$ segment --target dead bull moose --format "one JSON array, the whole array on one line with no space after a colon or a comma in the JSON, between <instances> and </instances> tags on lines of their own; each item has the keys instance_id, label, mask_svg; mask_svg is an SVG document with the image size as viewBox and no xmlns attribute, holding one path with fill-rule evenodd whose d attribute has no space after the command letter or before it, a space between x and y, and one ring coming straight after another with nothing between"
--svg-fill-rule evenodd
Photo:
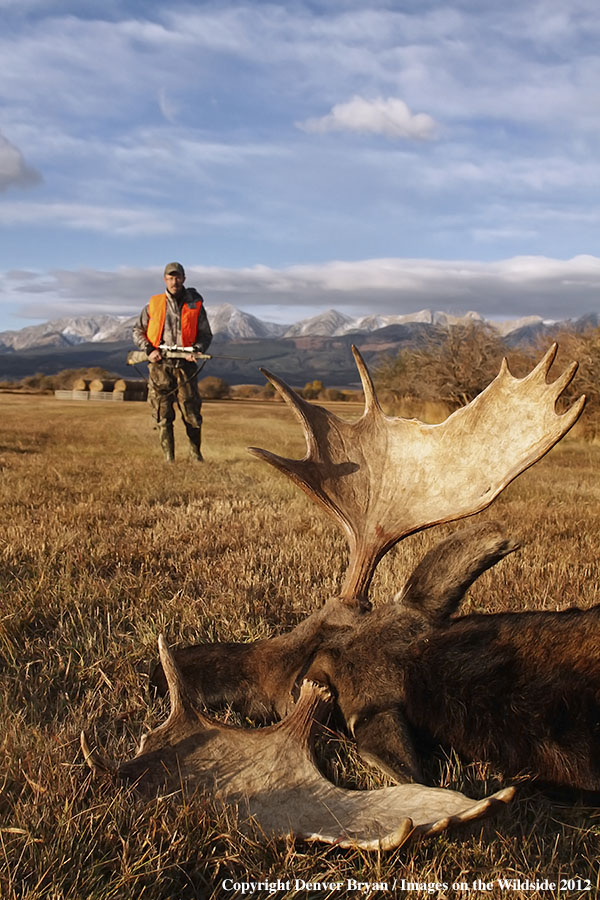
<instances>
[{"instance_id":1,"label":"dead bull moose","mask_svg":"<svg viewBox=\"0 0 600 900\"><path fill-rule=\"evenodd\" d=\"M513 479L543 456L571 428L583 409L583 396L566 412L557 415L555 403L576 372L576 363L551 384L546 380L556 353L556 345L526 378L513 378L505 361L498 376L478 397L437 426L383 415L363 359L354 351L365 394L365 412L357 422L347 423L319 406L308 404L276 376L265 373L302 422L308 449L302 460L285 459L264 450L250 450L283 472L330 513L345 531L350 547L349 565L339 598L332 599L288 633L250 644L216 643L181 649L171 656L164 646L154 681L160 689L168 686L173 710L167 723L149 734L135 759L119 768L120 775L156 781L156 770L194 772L191 783L200 784L199 771L215 765L198 756L195 765L180 742L206 745L206 736L197 738L199 714L193 698L209 706L228 704L246 715L267 720L283 717L285 721L262 730L265 740L278 729L293 730L318 684L325 686L357 742L360 755L402 784L391 791L425 787L405 783L423 781L413 739L417 733L452 746L461 756L498 761L508 774L527 770L545 780L591 790L600 789L600 609L453 616L465 591L481 573L518 547L492 523L472 526L445 540L427 554L395 599L372 609L367 594L377 563L400 539L428 527L466 517L485 509ZM336 840L391 847L399 841L391 825L402 816L401 794L395 794L391 819L384 824L371 821L360 837L342 816ZM424 831L438 830L450 821L481 815L484 808L457 809L449 803L436 823L411 811L405 814ZM251 730L227 729L241 758L240 746L257 740ZM306 834L308 830L288 820L270 829ZM263 779L259 795L279 796ZM87 751L90 763L99 769L107 765ZM382 791L360 792L370 804ZM284 755L280 750L278 768L289 771ZM306 726L299 741L310 752ZM222 774L213 776L213 784L228 781ZM239 786L227 794L239 796Z\"/></svg>"}]
</instances>

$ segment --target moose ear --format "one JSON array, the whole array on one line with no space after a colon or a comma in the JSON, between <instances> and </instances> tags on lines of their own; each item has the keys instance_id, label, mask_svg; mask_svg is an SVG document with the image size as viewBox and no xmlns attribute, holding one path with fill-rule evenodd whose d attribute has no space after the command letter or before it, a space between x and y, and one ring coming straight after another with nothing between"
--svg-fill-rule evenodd
<instances>
[{"instance_id":1,"label":"moose ear","mask_svg":"<svg viewBox=\"0 0 600 900\"><path fill-rule=\"evenodd\" d=\"M432 624L442 621L453 613L467 590L481 574L509 554L519 549L520 544L506 537L498 523L490 521L482 523L475 523L458 531L439 543L425 555L394 600L406 608L418 609Z\"/></svg>"}]
</instances>

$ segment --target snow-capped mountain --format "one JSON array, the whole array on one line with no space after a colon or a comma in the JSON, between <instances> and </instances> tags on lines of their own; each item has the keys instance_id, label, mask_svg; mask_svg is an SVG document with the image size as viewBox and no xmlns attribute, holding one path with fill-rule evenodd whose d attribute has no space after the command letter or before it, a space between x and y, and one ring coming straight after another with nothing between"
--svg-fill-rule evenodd
<instances>
[{"instance_id":1,"label":"snow-capped mountain","mask_svg":"<svg viewBox=\"0 0 600 900\"><path fill-rule=\"evenodd\" d=\"M102 315L89 317L63 318L17 330L0 332L0 351L21 351L41 347L66 347L88 342L118 342L131 341L132 329L138 316L128 317ZM207 309L213 334L221 333L232 339L280 337L286 331L287 326L263 321L228 304Z\"/></svg>"},{"instance_id":2,"label":"snow-capped mountain","mask_svg":"<svg viewBox=\"0 0 600 900\"><path fill-rule=\"evenodd\" d=\"M470 322L491 324L503 337L524 335L531 336L551 324L555 326L561 323L545 323L540 316L529 316L521 319L498 322L485 320L479 313L471 311L461 315L426 309L403 315L383 315L373 314L355 318L331 309L288 326L264 321L229 304L207 308L213 334L232 340L247 339L315 337L334 337L356 332L366 334L391 325L419 323L445 327ZM22 351L37 348L68 347L84 343L131 342L131 330L138 317L100 316L64 318L17 330L0 332L0 352ZM574 322L569 321L562 324L578 329L580 322L588 326L599 318L592 314Z\"/></svg>"},{"instance_id":3,"label":"snow-capped mountain","mask_svg":"<svg viewBox=\"0 0 600 900\"><path fill-rule=\"evenodd\" d=\"M120 341L130 337L132 324L136 320L132 318L102 315L90 317L63 318L42 324L26 327L19 330L0 332L0 350L8 350L21 351L35 347L52 346L71 346L92 341Z\"/></svg>"},{"instance_id":4,"label":"snow-capped mountain","mask_svg":"<svg viewBox=\"0 0 600 900\"><path fill-rule=\"evenodd\" d=\"M555 324L548 322L545 323L541 316L533 315L520 318L517 320L510 320L499 322L493 322L494 326L502 337L525 328L536 328L545 324Z\"/></svg>"},{"instance_id":5,"label":"snow-capped mountain","mask_svg":"<svg viewBox=\"0 0 600 900\"><path fill-rule=\"evenodd\" d=\"M334 309L330 309L316 316L302 320L288 327L283 336L288 337L311 336L337 336L354 332L368 333L387 326L400 324L421 323L444 326L454 325L472 321L483 322L483 318L478 312L468 312L463 315L454 315L444 312L425 309L410 314L398 315L372 315L355 318L350 317Z\"/></svg>"},{"instance_id":6,"label":"snow-capped mountain","mask_svg":"<svg viewBox=\"0 0 600 900\"><path fill-rule=\"evenodd\" d=\"M229 304L224 304L217 307L207 309L210 323L213 334L225 334L231 338L257 338L280 337L285 333L287 326L263 321L252 315L244 312Z\"/></svg>"},{"instance_id":7,"label":"snow-capped mountain","mask_svg":"<svg viewBox=\"0 0 600 900\"><path fill-rule=\"evenodd\" d=\"M301 320L287 328L284 333L283 337L316 336L332 336L345 333L352 329L351 326L356 320L333 309L331 309L316 316Z\"/></svg>"}]
</instances>

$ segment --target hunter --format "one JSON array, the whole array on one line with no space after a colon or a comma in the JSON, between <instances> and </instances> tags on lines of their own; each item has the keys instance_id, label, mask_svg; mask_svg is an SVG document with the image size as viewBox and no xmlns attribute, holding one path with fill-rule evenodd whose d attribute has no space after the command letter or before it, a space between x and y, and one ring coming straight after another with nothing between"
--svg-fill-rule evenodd
<instances>
[{"instance_id":1,"label":"hunter","mask_svg":"<svg viewBox=\"0 0 600 900\"><path fill-rule=\"evenodd\" d=\"M164 267L165 292L151 297L133 330L133 338L136 345L147 353L149 364L149 398L158 427L161 445L166 462L174 461L174 433L175 403L179 407L190 446L190 459L203 461L201 450L202 403L197 384L198 371L193 353L181 358L163 358L159 345L195 348L196 353L204 353L210 344L212 336L202 297L195 288L185 288L185 271L180 262L173 262Z\"/></svg>"}]
</instances>

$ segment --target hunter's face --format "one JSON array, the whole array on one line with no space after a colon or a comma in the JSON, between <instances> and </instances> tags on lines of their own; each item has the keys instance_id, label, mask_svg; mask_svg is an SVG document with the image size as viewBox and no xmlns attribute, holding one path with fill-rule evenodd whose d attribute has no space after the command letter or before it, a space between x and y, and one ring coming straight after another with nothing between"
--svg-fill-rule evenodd
<instances>
[{"instance_id":1,"label":"hunter's face","mask_svg":"<svg viewBox=\"0 0 600 900\"><path fill-rule=\"evenodd\" d=\"M177 272L172 273L169 273L164 276L165 285L170 294L177 296L183 288L186 277Z\"/></svg>"}]
</instances>

